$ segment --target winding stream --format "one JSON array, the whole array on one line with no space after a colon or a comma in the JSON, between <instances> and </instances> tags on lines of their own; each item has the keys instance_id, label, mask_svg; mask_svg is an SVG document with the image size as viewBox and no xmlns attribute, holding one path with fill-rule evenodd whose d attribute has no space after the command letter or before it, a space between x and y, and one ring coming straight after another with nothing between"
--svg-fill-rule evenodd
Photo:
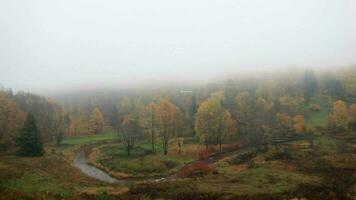
<instances>
[{"instance_id":1,"label":"winding stream","mask_svg":"<svg viewBox=\"0 0 356 200\"><path fill-rule=\"evenodd\" d=\"M84 173L89 176L95 178L99 180L107 183L120 184L124 185L129 183L130 181L128 180L118 179L111 176L106 172L94 166L88 165L86 155L84 150L82 150L78 153L77 153L73 162L73 165L78 168ZM247 148L243 150L237 150L228 152L224 152L214 155L213 155L206 161L209 163L213 163L225 157L233 154L246 152ZM167 175L169 176L165 176L153 178L146 177L148 178L140 178L137 180L143 179L146 181L162 181L170 179L175 179L174 175ZM190 165L198 161L194 161L186 165Z\"/></svg>"},{"instance_id":2,"label":"winding stream","mask_svg":"<svg viewBox=\"0 0 356 200\"><path fill-rule=\"evenodd\" d=\"M127 181L114 178L107 173L95 167L88 164L86 160L86 156L84 151L80 151L80 152L76 154L73 165L78 168L84 173L91 177L95 178L104 182L110 183L121 184L125 184L128 182Z\"/></svg>"}]
</instances>

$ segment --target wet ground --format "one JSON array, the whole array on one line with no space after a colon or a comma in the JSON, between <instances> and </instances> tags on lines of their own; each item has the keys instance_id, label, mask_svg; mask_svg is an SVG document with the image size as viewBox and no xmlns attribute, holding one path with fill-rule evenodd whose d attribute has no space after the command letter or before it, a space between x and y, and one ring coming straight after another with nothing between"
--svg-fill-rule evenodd
<instances>
[{"instance_id":1,"label":"wet ground","mask_svg":"<svg viewBox=\"0 0 356 200\"><path fill-rule=\"evenodd\" d=\"M120 180L112 177L104 171L97 168L88 164L86 160L86 156L84 151L82 151L78 153L77 154L74 160L74 166L78 168L84 173L92 177L104 182L109 183L121 184L125 184L128 182L124 180Z\"/></svg>"}]
</instances>

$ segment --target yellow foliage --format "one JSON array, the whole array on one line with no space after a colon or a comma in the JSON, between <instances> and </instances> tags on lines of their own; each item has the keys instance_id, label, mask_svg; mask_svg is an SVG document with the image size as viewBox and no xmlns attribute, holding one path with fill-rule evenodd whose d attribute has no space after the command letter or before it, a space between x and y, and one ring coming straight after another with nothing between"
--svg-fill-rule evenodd
<instances>
[{"instance_id":1,"label":"yellow foliage","mask_svg":"<svg viewBox=\"0 0 356 200\"><path fill-rule=\"evenodd\" d=\"M332 114L334 118L334 122L336 127L339 128L346 130L348 125L348 112L345 103L341 100L339 100L333 103L333 112Z\"/></svg>"},{"instance_id":2,"label":"yellow foliage","mask_svg":"<svg viewBox=\"0 0 356 200\"><path fill-rule=\"evenodd\" d=\"M105 121L103 116L99 108L94 108L92 112L92 114L90 120L90 132L94 134L99 134L104 132L105 128Z\"/></svg>"}]
</instances>

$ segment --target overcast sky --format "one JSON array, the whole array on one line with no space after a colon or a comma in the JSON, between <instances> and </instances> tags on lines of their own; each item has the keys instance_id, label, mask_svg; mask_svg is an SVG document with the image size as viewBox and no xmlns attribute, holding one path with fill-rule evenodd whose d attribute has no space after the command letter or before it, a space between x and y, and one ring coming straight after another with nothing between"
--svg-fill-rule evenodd
<instances>
[{"instance_id":1,"label":"overcast sky","mask_svg":"<svg viewBox=\"0 0 356 200\"><path fill-rule=\"evenodd\" d=\"M6 87L36 91L51 88L59 88L90 84L114 84L122 85L136 83L143 80L202 80L226 73L236 73L244 69L269 69L277 67L294 66L329 67L356 64L356 0L171 0L95 0L0 0L0 83Z\"/></svg>"}]
</instances>

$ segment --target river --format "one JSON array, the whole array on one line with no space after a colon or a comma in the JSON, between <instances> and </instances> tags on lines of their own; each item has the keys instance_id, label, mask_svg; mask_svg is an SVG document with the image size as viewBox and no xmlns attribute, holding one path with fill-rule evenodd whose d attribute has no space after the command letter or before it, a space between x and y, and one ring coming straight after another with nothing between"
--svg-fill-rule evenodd
<instances>
[{"instance_id":1,"label":"river","mask_svg":"<svg viewBox=\"0 0 356 200\"><path fill-rule=\"evenodd\" d=\"M127 181L114 178L107 173L95 167L88 164L86 160L86 156L84 151L80 151L76 156L74 160L74 166L78 168L84 173L92 177L107 183L121 184L125 184L128 182Z\"/></svg>"}]
</instances>

